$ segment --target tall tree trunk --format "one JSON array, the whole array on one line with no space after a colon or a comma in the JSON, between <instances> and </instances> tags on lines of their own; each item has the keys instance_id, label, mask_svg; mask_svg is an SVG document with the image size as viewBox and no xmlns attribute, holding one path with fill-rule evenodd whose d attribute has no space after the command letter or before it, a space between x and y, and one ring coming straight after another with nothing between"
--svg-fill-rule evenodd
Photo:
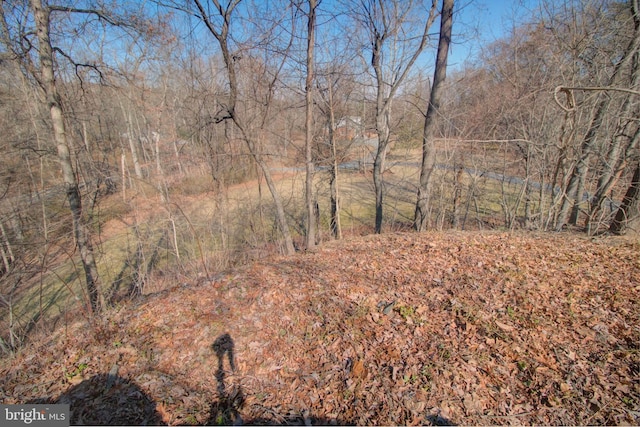
<instances>
[{"instance_id":1,"label":"tall tree trunk","mask_svg":"<svg viewBox=\"0 0 640 427\"><path fill-rule=\"evenodd\" d=\"M332 162L330 182L331 228L334 238L338 240L342 238L342 235L340 219L340 211L338 175L338 164L335 133L335 117L333 105L333 85L330 83L327 90L328 102L329 122L328 126L329 140L332 152Z\"/></svg>"},{"instance_id":2,"label":"tall tree trunk","mask_svg":"<svg viewBox=\"0 0 640 427\"><path fill-rule=\"evenodd\" d=\"M389 123L391 104L391 96L387 95L386 86L384 82L382 64L383 41L382 35L377 34L373 46L371 62L375 72L377 93L376 94L376 129L378 140L378 145L374 160L373 171L373 180L375 196L375 233L382 233L383 211L383 181L384 163L390 134Z\"/></svg>"},{"instance_id":3,"label":"tall tree trunk","mask_svg":"<svg viewBox=\"0 0 640 427\"><path fill-rule=\"evenodd\" d=\"M373 179L375 195L375 205L376 209L375 218L375 233L382 233L384 184L383 177L384 169L390 134L390 114L391 104L389 100L388 102L378 108L376 124L378 139L378 146L374 160L373 171ZM382 93L378 97L383 98Z\"/></svg>"},{"instance_id":4,"label":"tall tree trunk","mask_svg":"<svg viewBox=\"0 0 640 427\"><path fill-rule=\"evenodd\" d=\"M628 127L634 120L629 120L628 117L633 117L633 113L632 109L635 104L634 100L630 94L625 100L621 109L619 116L617 129L615 131L606 157L602 163L603 165L598 181L596 192L593 198L587 222L587 229L590 231L600 212L606 196L609 192L614 184L618 179L622 170L626 164L627 156L630 147L637 143L637 137L628 138ZM635 88L640 80L640 53L636 52L633 58L632 65L630 83L630 88ZM627 148L623 150L623 139L628 139ZM640 128L636 128L636 136Z\"/></svg>"},{"instance_id":5,"label":"tall tree trunk","mask_svg":"<svg viewBox=\"0 0 640 427\"><path fill-rule=\"evenodd\" d=\"M134 171L136 176L138 180L142 180L144 178L138 154L137 144L134 137L135 133L133 129L131 114L131 112L126 110L122 100L119 101L120 105L125 121L127 125L127 138L129 143L129 147L131 154L132 161L134 166Z\"/></svg>"},{"instance_id":6,"label":"tall tree trunk","mask_svg":"<svg viewBox=\"0 0 640 427\"><path fill-rule=\"evenodd\" d=\"M315 33L315 16L317 4L316 0L308 0L309 7L307 33L307 51L306 64L307 68L305 89L306 99L305 140L305 155L306 169L305 192L305 198L307 214L307 219L305 243L307 250L314 249L316 244L316 212L315 208L316 204L313 192L313 186L314 166L312 153L313 123L313 85L314 71L313 67L314 55Z\"/></svg>"},{"instance_id":7,"label":"tall tree trunk","mask_svg":"<svg viewBox=\"0 0 640 427\"><path fill-rule=\"evenodd\" d=\"M631 221L637 220L640 216L640 162L638 162L630 185L622 201L621 205L617 211L614 219L609 228L610 232L617 235L620 235L625 233Z\"/></svg>"},{"instance_id":8,"label":"tall tree trunk","mask_svg":"<svg viewBox=\"0 0 640 427\"><path fill-rule=\"evenodd\" d=\"M434 138L436 125L436 118L440 104L442 85L446 78L446 71L448 54L451 38L454 0L443 0L439 40L434 77L423 130L422 153L422 160L414 221L414 227L416 231L423 231L427 228L430 207L429 202L431 190L431 177L435 165L436 155Z\"/></svg>"},{"instance_id":9,"label":"tall tree trunk","mask_svg":"<svg viewBox=\"0 0 640 427\"><path fill-rule=\"evenodd\" d=\"M585 188L586 170L587 169L578 176L578 183L575 191L573 204L569 218L568 223L575 226L578 222L579 215L581 211L580 205L585 201L584 196Z\"/></svg>"},{"instance_id":10,"label":"tall tree trunk","mask_svg":"<svg viewBox=\"0 0 640 427\"><path fill-rule=\"evenodd\" d=\"M373 180L375 195L375 233L382 233L383 212L384 180L383 176L387 151L389 143L392 103L397 91L404 81L419 56L426 46L429 36L429 31L435 19L437 8L437 0L433 0L423 31L420 42L404 65L394 65L394 77L386 81L383 64L384 50L396 48L386 46L388 40L393 40L393 36L397 31L399 23L403 22L404 16L391 18L387 16L385 10L393 9L398 10L399 1L378 0L367 5L363 3L372 39L371 63L376 79L376 129L378 137L378 146L374 160L373 175ZM381 18L379 22L375 19L378 14ZM373 13L369 8L375 9ZM392 4L388 9L388 3Z\"/></svg>"},{"instance_id":11,"label":"tall tree trunk","mask_svg":"<svg viewBox=\"0 0 640 427\"><path fill-rule=\"evenodd\" d=\"M4 272L9 273L12 265L15 259L11 245L7 234L1 220L0 222L0 236L2 239L0 242L0 253L1 253L4 266ZM0 276L2 275L2 271L0 271Z\"/></svg>"},{"instance_id":12,"label":"tall tree trunk","mask_svg":"<svg viewBox=\"0 0 640 427\"><path fill-rule=\"evenodd\" d=\"M38 52L40 64L40 72L39 81L45 93L46 101L49 108L58 157L60 163L68 201L72 216L73 227L77 246L82 260L91 310L94 314L100 312L101 305L98 287L98 274L93 252L90 233L83 215L81 195L77 184L65 128L64 116L55 80L53 64L53 51L50 38L50 10L44 7L41 0L30 0L34 14L39 47Z\"/></svg>"},{"instance_id":13,"label":"tall tree trunk","mask_svg":"<svg viewBox=\"0 0 640 427\"><path fill-rule=\"evenodd\" d=\"M594 115L584 137L580 148L578 161L574 167L569 181L565 191L562 203L555 226L556 230L561 230L566 223L573 204L582 199L582 194L577 194L581 182L583 182L588 170L588 161L592 153L593 148L597 140L597 134L603 122L605 116L611 103L611 97L606 95L601 95L601 100L596 107ZM608 81L608 86L614 86L620 73L629 62L633 61L636 53L640 47L640 16L638 8L638 0L631 0L629 3L634 22L634 28L633 37L626 48L624 54L615 65L612 73Z\"/></svg>"}]
</instances>

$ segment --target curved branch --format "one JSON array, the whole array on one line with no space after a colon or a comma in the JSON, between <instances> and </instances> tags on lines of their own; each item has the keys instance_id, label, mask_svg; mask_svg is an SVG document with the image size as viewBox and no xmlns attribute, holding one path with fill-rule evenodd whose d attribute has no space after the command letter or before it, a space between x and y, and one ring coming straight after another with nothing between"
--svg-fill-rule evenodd
<instances>
[{"instance_id":1,"label":"curved branch","mask_svg":"<svg viewBox=\"0 0 640 427\"><path fill-rule=\"evenodd\" d=\"M117 26L127 26L127 23L123 21L119 21L114 19L103 11L95 9L85 9L79 8L69 7L58 5L49 5L47 9L51 12L57 12L78 13L83 14L94 15L112 25Z\"/></svg>"},{"instance_id":2,"label":"curved branch","mask_svg":"<svg viewBox=\"0 0 640 427\"><path fill-rule=\"evenodd\" d=\"M640 91L625 88L600 86L596 87L571 87L559 86L554 89L555 92L562 91L570 91L574 90L585 91L614 91L628 93L640 96Z\"/></svg>"},{"instance_id":3,"label":"curved branch","mask_svg":"<svg viewBox=\"0 0 640 427\"><path fill-rule=\"evenodd\" d=\"M102 72L98 66L91 64L83 63L79 63L73 60L71 56L58 47L52 47L53 51L57 52L69 61L75 68L75 73L82 85L83 80L81 75L80 75L78 70L82 67L85 68L89 68L93 70L98 73L101 82L104 81L104 76Z\"/></svg>"},{"instance_id":4,"label":"curved branch","mask_svg":"<svg viewBox=\"0 0 640 427\"><path fill-rule=\"evenodd\" d=\"M640 91L624 88L614 87L608 86L586 87L568 87L560 85L554 89L554 99L557 105L561 108L566 112L570 112L574 111L575 107L575 99L572 91L613 91L627 93L634 95L640 96ZM558 92L563 92L566 94L568 107L562 104L558 97Z\"/></svg>"},{"instance_id":5,"label":"curved branch","mask_svg":"<svg viewBox=\"0 0 640 427\"><path fill-rule=\"evenodd\" d=\"M557 105L566 112L571 112L575 110L575 98L572 91L568 88L561 86L557 86L554 90L554 99ZM558 98L558 92L563 92L566 94L568 107L565 107Z\"/></svg>"}]
</instances>

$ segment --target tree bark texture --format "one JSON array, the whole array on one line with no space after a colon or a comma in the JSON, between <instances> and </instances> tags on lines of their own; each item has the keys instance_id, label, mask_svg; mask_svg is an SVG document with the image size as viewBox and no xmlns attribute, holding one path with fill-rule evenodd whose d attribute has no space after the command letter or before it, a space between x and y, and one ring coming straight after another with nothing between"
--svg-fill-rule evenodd
<instances>
[{"instance_id":1,"label":"tree bark texture","mask_svg":"<svg viewBox=\"0 0 640 427\"><path fill-rule=\"evenodd\" d=\"M610 226L609 231L614 234L619 235L625 234L631 222L637 220L640 215L640 161L636 167L631 183L622 201L621 205L617 211L615 217Z\"/></svg>"},{"instance_id":2,"label":"tree bark texture","mask_svg":"<svg viewBox=\"0 0 640 427\"><path fill-rule=\"evenodd\" d=\"M334 238L338 240L342 238L342 232L340 218L340 198L338 180L339 172L336 145L335 128L335 116L333 102L333 90L331 82L328 86L328 101L329 123L328 128L329 140L332 152L332 162L330 184L331 228Z\"/></svg>"},{"instance_id":3,"label":"tree bark texture","mask_svg":"<svg viewBox=\"0 0 640 427\"><path fill-rule=\"evenodd\" d=\"M564 192L562 203L559 212L556 223L556 230L561 230L568 221L569 214L574 204L582 200L582 194L577 194L583 182L589 166L588 162L597 139L598 132L608 111L612 98L606 95L601 95L601 99L596 108L591 122L580 147L578 160L572 171L570 179ZM620 73L626 66L629 62L633 61L636 53L640 47L640 15L638 9L638 0L633 0L629 3L634 22L634 30L632 39L626 48L624 54L616 64L610 77L608 86L613 87L618 79ZM577 215L574 215L570 222L577 219Z\"/></svg>"},{"instance_id":4,"label":"tree bark texture","mask_svg":"<svg viewBox=\"0 0 640 427\"><path fill-rule=\"evenodd\" d=\"M632 109L635 104L634 99L629 95L625 100L622 106L617 128L614 134L606 156L602 163L602 171L598 179L597 188L591 204L589 215L587 222L587 229L590 231L597 221L607 194L619 179L622 173L627 165L630 154L635 148L637 144L640 127L637 126L633 137L628 136L628 128L635 120L629 119L632 115ZM636 52L633 58L630 82L630 87L636 87L640 81L640 52ZM623 142L625 138L629 140L625 148Z\"/></svg>"},{"instance_id":5,"label":"tree bark texture","mask_svg":"<svg viewBox=\"0 0 640 427\"><path fill-rule=\"evenodd\" d=\"M307 221L305 242L307 250L315 248L316 242L316 205L313 190L314 165L312 153L313 133L313 89L314 69L313 65L314 59L315 29L315 17L317 4L316 0L308 0L309 7L307 33L306 79L305 88L306 103L305 122L305 160L306 168L305 191L305 199L307 214Z\"/></svg>"},{"instance_id":6,"label":"tree bark texture","mask_svg":"<svg viewBox=\"0 0 640 427\"><path fill-rule=\"evenodd\" d=\"M50 10L42 5L42 0L30 0L34 15L39 46L38 52L40 64L40 72L39 81L44 91L51 119L55 143L65 185L67 198L71 212L76 244L80 254L85 274L86 284L90 306L93 313L100 313L101 305L98 287L98 274L92 246L90 232L82 212L82 201L71 157L66 133L64 115L55 79L53 63L53 50L50 38Z\"/></svg>"},{"instance_id":7,"label":"tree bark texture","mask_svg":"<svg viewBox=\"0 0 640 427\"><path fill-rule=\"evenodd\" d=\"M426 46L429 36L429 31L435 19L437 8L437 0L433 0L419 43L406 63L397 65L397 75L390 82L385 80L383 68L383 60L385 45L398 30L398 26L406 17L405 15L397 16L387 16L385 11L398 8L399 0L391 1L378 0L377 2L373 1L365 6L365 13L369 18L368 26L372 37L371 63L376 79L376 130L378 137L378 146L374 160L373 173L373 180L375 196L375 233L381 233L383 220L384 184L384 174L386 155L389 147L392 101L416 61ZM380 22L376 21L375 14L379 14Z\"/></svg>"},{"instance_id":8,"label":"tree bark texture","mask_svg":"<svg viewBox=\"0 0 640 427\"><path fill-rule=\"evenodd\" d=\"M431 178L436 159L435 143L434 139L438 112L440 105L442 86L446 78L446 71L449 47L451 40L454 0L444 0L442 6L440 32L434 77L424 124L422 146L422 159L420 176L414 220L414 227L416 231L424 231L428 226L430 206L429 201L431 190Z\"/></svg>"}]
</instances>

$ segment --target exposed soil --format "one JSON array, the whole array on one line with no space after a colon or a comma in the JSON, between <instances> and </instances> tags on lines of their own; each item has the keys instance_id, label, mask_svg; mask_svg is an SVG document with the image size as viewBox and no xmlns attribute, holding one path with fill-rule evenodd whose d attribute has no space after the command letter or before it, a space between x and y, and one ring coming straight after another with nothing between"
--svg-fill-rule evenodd
<instances>
[{"instance_id":1,"label":"exposed soil","mask_svg":"<svg viewBox=\"0 0 640 427\"><path fill-rule=\"evenodd\" d=\"M520 234L468 232L399 233L326 243L315 252L268 258L200 283L186 284L110 310L91 326L82 318L26 346L18 355L0 361L0 397L3 403L70 402L73 424L368 424L640 424L640 244L620 238L591 239L573 234Z\"/></svg>"}]
</instances>

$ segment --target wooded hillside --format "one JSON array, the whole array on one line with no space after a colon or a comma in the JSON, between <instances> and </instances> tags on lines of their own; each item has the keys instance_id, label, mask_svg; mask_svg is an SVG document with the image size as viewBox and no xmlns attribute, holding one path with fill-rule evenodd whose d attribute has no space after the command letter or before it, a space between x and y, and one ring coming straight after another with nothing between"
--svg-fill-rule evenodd
<instances>
[{"instance_id":1,"label":"wooded hillside","mask_svg":"<svg viewBox=\"0 0 640 427\"><path fill-rule=\"evenodd\" d=\"M233 422L398 424L459 423L611 424L639 422L638 233L640 222L640 0L541 0L515 3L497 38L478 44L498 23L478 20L489 15L486 2L446 0L147 0L6 0L0 2L0 361L3 373L1 402L72 401L76 423L110 422L192 424ZM118 406L128 395L139 398L137 405ZM460 50L475 45L462 60Z\"/></svg>"},{"instance_id":2,"label":"wooded hillside","mask_svg":"<svg viewBox=\"0 0 640 427\"><path fill-rule=\"evenodd\" d=\"M3 359L0 370L3 403L43 401L71 402L74 423L101 424L160 422L174 425L211 423L280 424L510 424L637 424L640 420L640 247L623 239L592 239L572 234L555 235L483 232L397 233L324 244L317 252L286 257L273 257L230 271L212 281L181 285L110 312L88 328L82 320L58 329L54 335L43 335L14 357Z\"/></svg>"}]
</instances>

